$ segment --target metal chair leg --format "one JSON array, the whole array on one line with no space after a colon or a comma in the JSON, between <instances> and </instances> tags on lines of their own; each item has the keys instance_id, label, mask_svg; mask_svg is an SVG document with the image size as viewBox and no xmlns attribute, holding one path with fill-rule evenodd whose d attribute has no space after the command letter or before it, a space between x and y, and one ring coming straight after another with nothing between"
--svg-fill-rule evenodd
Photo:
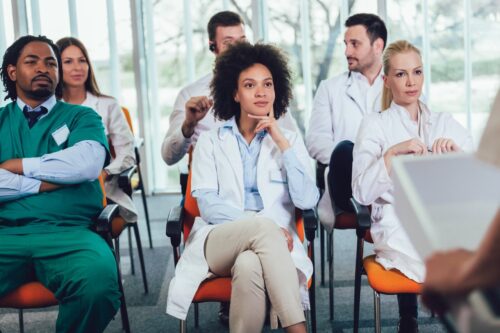
<instances>
[{"instance_id":1,"label":"metal chair leg","mask_svg":"<svg viewBox=\"0 0 500 333\"><path fill-rule=\"evenodd\" d=\"M187 333L187 328L186 321L184 320L180 320L180 333Z\"/></svg>"},{"instance_id":2,"label":"metal chair leg","mask_svg":"<svg viewBox=\"0 0 500 333\"><path fill-rule=\"evenodd\" d=\"M119 240L117 237L115 240L115 248L114 246L116 264L118 276L118 282L119 290L121 294L120 301L120 310L123 330L127 333L131 333L127 307L126 304L125 296L122 279L119 256L120 256L119 247Z\"/></svg>"},{"instance_id":3,"label":"metal chair leg","mask_svg":"<svg viewBox=\"0 0 500 333\"><path fill-rule=\"evenodd\" d=\"M131 270L131 275L135 275L135 266L134 262L133 245L132 240L130 227L128 227L127 230L128 237L129 251L130 260Z\"/></svg>"},{"instance_id":4,"label":"metal chair leg","mask_svg":"<svg viewBox=\"0 0 500 333\"><path fill-rule=\"evenodd\" d=\"M142 244L137 223L134 223L132 227L133 228L138 251L141 269L141 271L144 287L144 291L147 295L148 291L148 285L145 267L145 265L143 253Z\"/></svg>"},{"instance_id":5,"label":"metal chair leg","mask_svg":"<svg viewBox=\"0 0 500 333\"><path fill-rule=\"evenodd\" d=\"M312 277L312 282L309 291L310 303L311 313L312 333L316 333L317 328L316 317L316 302L315 291L316 285L315 280L316 276L314 270L311 279ZM309 243L309 244L311 256L311 260L314 268L315 263L315 259L314 240Z\"/></svg>"},{"instance_id":6,"label":"metal chair leg","mask_svg":"<svg viewBox=\"0 0 500 333\"><path fill-rule=\"evenodd\" d=\"M195 328L198 328L199 326L199 305L200 304L196 303L194 305L194 310L195 324Z\"/></svg>"},{"instance_id":7,"label":"metal chair leg","mask_svg":"<svg viewBox=\"0 0 500 333\"><path fill-rule=\"evenodd\" d=\"M329 303L330 321L334 321L334 244L333 229L327 236L328 262L329 266Z\"/></svg>"},{"instance_id":8,"label":"metal chair leg","mask_svg":"<svg viewBox=\"0 0 500 333\"><path fill-rule=\"evenodd\" d=\"M115 238L114 241L115 259L119 268L120 268L121 257L120 256L120 249L119 238Z\"/></svg>"},{"instance_id":9,"label":"metal chair leg","mask_svg":"<svg viewBox=\"0 0 500 333\"><path fill-rule=\"evenodd\" d=\"M119 271L118 277L119 289L121 294L120 301L121 302L120 306L120 310L123 330L127 333L130 333L130 326L127 307L125 297L120 270Z\"/></svg>"},{"instance_id":10,"label":"metal chair leg","mask_svg":"<svg viewBox=\"0 0 500 333\"><path fill-rule=\"evenodd\" d=\"M321 280L321 287L325 287L325 231L324 226L320 224L319 232L320 234L320 254ZM328 242L327 245L328 247Z\"/></svg>"},{"instance_id":11,"label":"metal chair leg","mask_svg":"<svg viewBox=\"0 0 500 333\"><path fill-rule=\"evenodd\" d=\"M19 309L18 311L19 315L18 314L19 318L19 325L20 333L24 333L24 322L23 309Z\"/></svg>"},{"instance_id":12,"label":"metal chair leg","mask_svg":"<svg viewBox=\"0 0 500 333\"><path fill-rule=\"evenodd\" d=\"M374 306L375 326L375 332L377 333L381 333L381 321L380 302L380 294L374 290Z\"/></svg>"},{"instance_id":13,"label":"metal chair leg","mask_svg":"<svg viewBox=\"0 0 500 333\"><path fill-rule=\"evenodd\" d=\"M354 307L354 315L353 332L358 333L359 325L360 298L361 284L361 278L363 267L363 247L364 239L358 236L357 239L356 263L355 270L355 274Z\"/></svg>"},{"instance_id":14,"label":"metal chair leg","mask_svg":"<svg viewBox=\"0 0 500 333\"><path fill-rule=\"evenodd\" d=\"M154 248L153 247L151 232L150 221L149 216L145 190L143 184L144 184L140 167L138 166L137 171L138 169L138 174L140 187L141 191L141 196L145 214L147 229L149 240L149 244L150 248Z\"/></svg>"},{"instance_id":15,"label":"metal chair leg","mask_svg":"<svg viewBox=\"0 0 500 333\"><path fill-rule=\"evenodd\" d=\"M304 312L306 323L306 332L312 332L312 326L310 312L309 310L305 310Z\"/></svg>"}]
</instances>

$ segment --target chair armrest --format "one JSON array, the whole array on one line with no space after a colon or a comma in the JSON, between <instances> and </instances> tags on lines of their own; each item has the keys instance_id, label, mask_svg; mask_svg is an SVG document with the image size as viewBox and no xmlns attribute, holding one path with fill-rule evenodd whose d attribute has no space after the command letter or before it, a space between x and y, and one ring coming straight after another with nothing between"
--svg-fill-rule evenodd
<instances>
[{"instance_id":1,"label":"chair armrest","mask_svg":"<svg viewBox=\"0 0 500 333\"><path fill-rule=\"evenodd\" d=\"M366 206L362 205L353 198L350 199L353 208L355 212L357 219L357 228L356 230L358 237L364 237L365 232L371 227L371 214L369 209L368 206Z\"/></svg>"},{"instance_id":2,"label":"chair armrest","mask_svg":"<svg viewBox=\"0 0 500 333\"><path fill-rule=\"evenodd\" d=\"M181 237L182 229L181 223L183 211L183 206L176 206L171 209L167 218L166 229L166 236L170 238L171 243L174 248L179 246L181 241Z\"/></svg>"},{"instance_id":3,"label":"chair armrest","mask_svg":"<svg viewBox=\"0 0 500 333\"><path fill-rule=\"evenodd\" d=\"M109 204L103 209L99 215L95 220L94 230L101 235L107 235L111 230L111 223L114 218L118 215L118 204Z\"/></svg>"},{"instance_id":4,"label":"chair armrest","mask_svg":"<svg viewBox=\"0 0 500 333\"><path fill-rule=\"evenodd\" d=\"M137 165L135 165L121 172L118 176L118 184L121 189L130 196L132 192L131 183L132 176L137 172Z\"/></svg>"},{"instance_id":5,"label":"chair armrest","mask_svg":"<svg viewBox=\"0 0 500 333\"><path fill-rule=\"evenodd\" d=\"M306 238L310 243L314 240L317 228L318 222L318 220L316 212L314 209L310 209L306 210L302 210L302 215L304 222L304 226Z\"/></svg>"},{"instance_id":6,"label":"chair armrest","mask_svg":"<svg viewBox=\"0 0 500 333\"><path fill-rule=\"evenodd\" d=\"M323 192L326 188L325 183L324 174L327 167L328 166L317 161L316 166L316 184L319 189Z\"/></svg>"}]
</instances>

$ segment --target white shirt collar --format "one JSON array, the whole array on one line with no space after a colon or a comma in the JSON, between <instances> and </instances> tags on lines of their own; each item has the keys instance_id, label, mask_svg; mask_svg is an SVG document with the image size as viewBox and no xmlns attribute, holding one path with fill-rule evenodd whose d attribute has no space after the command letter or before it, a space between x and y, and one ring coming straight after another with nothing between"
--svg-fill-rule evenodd
<instances>
[{"instance_id":1,"label":"white shirt collar","mask_svg":"<svg viewBox=\"0 0 500 333\"><path fill-rule=\"evenodd\" d=\"M350 73L355 80L361 81L369 85L368 78L361 73L360 72L352 71ZM382 67L379 72L372 85L370 86L373 86L378 82L383 80L383 74Z\"/></svg>"},{"instance_id":2,"label":"white shirt collar","mask_svg":"<svg viewBox=\"0 0 500 333\"><path fill-rule=\"evenodd\" d=\"M49 113L56 104L57 102L55 95L51 95L49 98L35 108L30 108L32 107L28 106L29 110L37 109L37 108L41 106L45 107L48 111L47 114ZM18 106L22 111L27 104L22 100L22 99L18 97L16 100L16 102Z\"/></svg>"}]
</instances>

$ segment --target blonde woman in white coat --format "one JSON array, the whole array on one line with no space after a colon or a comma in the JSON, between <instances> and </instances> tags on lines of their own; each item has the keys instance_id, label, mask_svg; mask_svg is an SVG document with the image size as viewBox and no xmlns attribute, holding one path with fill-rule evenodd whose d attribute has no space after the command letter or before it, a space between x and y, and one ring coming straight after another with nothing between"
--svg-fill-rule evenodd
<instances>
[{"instance_id":1,"label":"blonde woman in white coat","mask_svg":"<svg viewBox=\"0 0 500 333\"><path fill-rule=\"evenodd\" d=\"M194 151L192 170L192 194L197 200L201 215L196 220L170 285L166 312L180 319L185 319L192 299L200 283L209 276L232 276L232 286L229 324L231 332L260 333L264 325L267 298L271 306L271 327L276 328L278 319L287 332L306 332L303 310L308 308L307 283L312 274L313 268L303 245L298 238L295 223L294 207L309 209L315 207L319 196L309 165L307 152L300 136L296 133L279 127L276 120L285 113L291 97L291 78L286 59L278 49L270 45L239 43L230 48L217 59L211 85L215 115L226 122L219 128L201 134Z\"/></svg>"},{"instance_id":2,"label":"blonde woman in white coat","mask_svg":"<svg viewBox=\"0 0 500 333\"><path fill-rule=\"evenodd\" d=\"M423 67L419 50L406 41L398 41L388 46L383 57L384 87L381 113L369 115L364 118L357 137L353 155L353 166L352 185L354 198L362 204L372 206L372 224L371 231L377 261L387 269L397 269L409 278L421 283L425 275L425 266L410 242L411 235L406 234L397 218L393 206L393 184L390 177L391 171L391 160L394 156L406 154L420 155L453 153L473 148L470 134L448 113L432 113L425 104L419 100L424 80ZM398 295L400 315L399 332L418 332L416 295Z\"/></svg>"},{"instance_id":3,"label":"blonde woman in white coat","mask_svg":"<svg viewBox=\"0 0 500 333\"><path fill-rule=\"evenodd\" d=\"M93 109L101 116L109 142L113 148L115 156L104 170L103 175L105 182L106 197L119 205L120 216L128 223L137 222L137 210L132 200L118 185L118 177L112 177L135 165L134 138L126 119L117 101L113 98L102 94L99 89L96 81L86 48L81 41L72 37L61 38L56 44L60 48L63 73L63 93L62 98L68 103L84 105Z\"/></svg>"}]
</instances>

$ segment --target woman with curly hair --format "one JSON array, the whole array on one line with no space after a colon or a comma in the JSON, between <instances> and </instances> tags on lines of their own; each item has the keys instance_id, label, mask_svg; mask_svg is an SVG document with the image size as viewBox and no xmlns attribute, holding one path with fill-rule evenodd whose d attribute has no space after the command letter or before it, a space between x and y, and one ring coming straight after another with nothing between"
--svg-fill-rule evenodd
<instances>
[{"instance_id":1,"label":"woman with curly hair","mask_svg":"<svg viewBox=\"0 0 500 333\"><path fill-rule=\"evenodd\" d=\"M241 43L233 46L217 59L211 84L215 116L226 121L220 128L201 134L195 149L192 167L192 194L197 200L201 215L196 220L182 256L176 268L176 275L171 281L166 312L180 319L185 319L191 301L200 283L209 276L232 276L231 306L229 323L231 332L261 332L266 315L266 299L270 300L271 328L277 328L277 318L287 332L306 332L303 310L308 308L307 282L314 269L296 233L294 208L309 209L315 207L319 196L309 165L308 155L301 137L297 133L278 127L277 120L286 112L291 96L291 75L286 58L279 49L270 45Z\"/></svg>"}]
</instances>

